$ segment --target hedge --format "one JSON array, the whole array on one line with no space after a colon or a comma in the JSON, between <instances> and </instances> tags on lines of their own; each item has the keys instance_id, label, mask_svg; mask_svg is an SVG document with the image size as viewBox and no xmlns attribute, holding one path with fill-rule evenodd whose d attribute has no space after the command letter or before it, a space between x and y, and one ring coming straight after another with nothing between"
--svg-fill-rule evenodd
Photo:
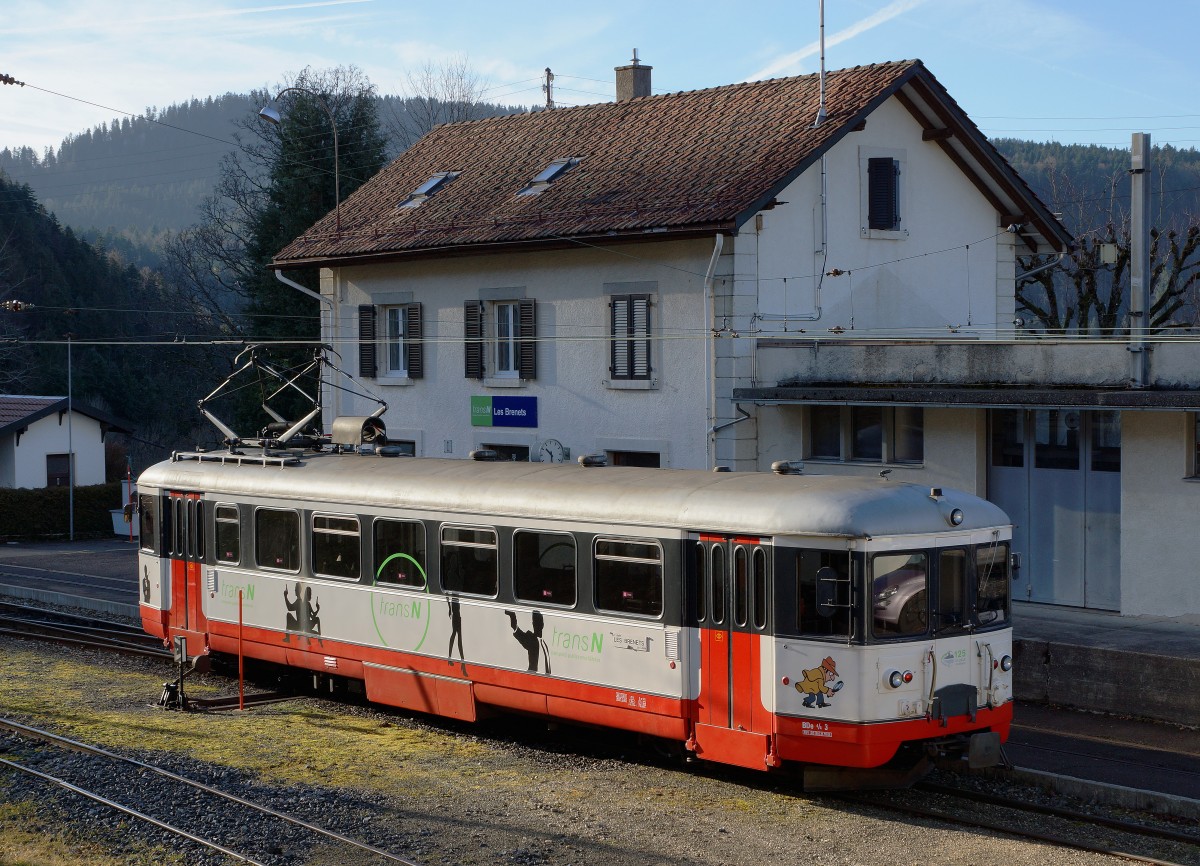
<instances>
[{"instance_id":1,"label":"hedge","mask_svg":"<svg viewBox=\"0 0 1200 866\"><path fill-rule=\"evenodd\" d=\"M35 489L0 489L0 541L19 540L48 540L68 538L71 530L69 515L70 491L66 486ZM113 525L110 511L123 506L121 482L74 488L74 533L76 537L113 536Z\"/></svg>"}]
</instances>

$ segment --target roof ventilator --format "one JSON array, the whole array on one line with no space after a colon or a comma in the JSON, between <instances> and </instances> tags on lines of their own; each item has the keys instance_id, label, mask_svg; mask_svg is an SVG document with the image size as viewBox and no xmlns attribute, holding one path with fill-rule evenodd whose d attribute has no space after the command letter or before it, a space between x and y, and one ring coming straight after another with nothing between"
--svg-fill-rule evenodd
<instances>
[{"instance_id":1,"label":"roof ventilator","mask_svg":"<svg viewBox=\"0 0 1200 866\"><path fill-rule=\"evenodd\" d=\"M803 474L804 465L802 461L779 460L772 463L771 468L772 472L779 475L799 475Z\"/></svg>"},{"instance_id":2,"label":"roof ventilator","mask_svg":"<svg viewBox=\"0 0 1200 866\"><path fill-rule=\"evenodd\" d=\"M588 455L581 455L576 459L580 466L585 467L604 467L608 465L607 454L590 454Z\"/></svg>"}]
</instances>

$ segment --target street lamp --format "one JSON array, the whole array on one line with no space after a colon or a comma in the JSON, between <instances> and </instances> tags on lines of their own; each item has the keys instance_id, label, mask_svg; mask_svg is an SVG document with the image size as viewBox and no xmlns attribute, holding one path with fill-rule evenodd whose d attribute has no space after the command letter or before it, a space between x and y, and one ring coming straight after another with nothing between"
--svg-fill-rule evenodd
<instances>
[{"instance_id":1,"label":"street lamp","mask_svg":"<svg viewBox=\"0 0 1200 866\"><path fill-rule=\"evenodd\" d=\"M340 194L338 142L338 136L336 123L334 116L325 100L317 92L301 87L287 87L279 92L271 101L258 112L259 117L275 125L281 125L281 115L276 104L281 97L290 92L302 92L314 98L328 116L332 127L334 150L335 212L336 231L340 234Z\"/></svg>"}]
</instances>

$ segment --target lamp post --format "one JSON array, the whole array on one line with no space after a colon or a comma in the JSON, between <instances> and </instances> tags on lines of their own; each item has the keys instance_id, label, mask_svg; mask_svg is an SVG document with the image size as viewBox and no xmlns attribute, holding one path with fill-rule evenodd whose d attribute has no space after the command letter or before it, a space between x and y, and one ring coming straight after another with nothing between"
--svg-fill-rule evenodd
<instances>
[{"instance_id":1,"label":"lamp post","mask_svg":"<svg viewBox=\"0 0 1200 866\"><path fill-rule=\"evenodd\" d=\"M73 498L75 482L72 421L73 417L72 359L71 347L73 334L69 333L65 335L67 350L67 372L68 384L67 407L68 452L69 522L69 540L74 542L74 503Z\"/></svg>"},{"instance_id":2,"label":"lamp post","mask_svg":"<svg viewBox=\"0 0 1200 866\"><path fill-rule=\"evenodd\" d=\"M263 119L275 125L281 125L281 115L276 104L281 97L290 92L301 92L313 97L327 115L330 121L333 135L334 151L335 212L336 231L340 234L340 197L338 132L334 116L325 100L317 93L308 89L294 86L285 88L278 93L267 105L260 109L258 116Z\"/></svg>"}]
</instances>

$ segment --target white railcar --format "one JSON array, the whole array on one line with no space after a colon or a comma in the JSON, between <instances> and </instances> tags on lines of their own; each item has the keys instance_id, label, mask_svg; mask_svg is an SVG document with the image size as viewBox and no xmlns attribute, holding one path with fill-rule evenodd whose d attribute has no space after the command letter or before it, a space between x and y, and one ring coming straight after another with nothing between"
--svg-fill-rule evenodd
<instances>
[{"instance_id":1,"label":"white railcar","mask_svg":"<svg viewBox=\"0 0 1200 866\"><path fill-rule=\"evenodd\" d=\"M811 769L907 767L933 749L971 748L976 763L995 758L1012 720L1009 521L997 507L974 496L875 478L737 473L391 457L386 449L365 447L346 453L182 453L147 470L139 479L141 614L146 631L164 638L186 637L191 655L244 652L247 656L361 682L372 701L470 720L490 707L636 731L680 743L698 758L760 769L802 764Z\"/></svg>"}]
</instances>

